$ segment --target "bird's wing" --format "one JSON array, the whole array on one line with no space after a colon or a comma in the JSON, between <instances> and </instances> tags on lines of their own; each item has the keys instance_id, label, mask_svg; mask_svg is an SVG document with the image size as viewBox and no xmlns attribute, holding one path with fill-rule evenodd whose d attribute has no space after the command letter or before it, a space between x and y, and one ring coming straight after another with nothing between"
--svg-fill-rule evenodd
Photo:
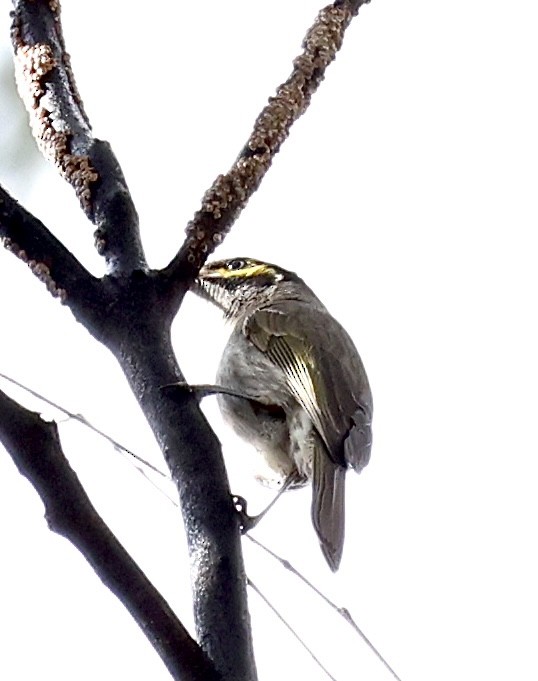
<instances>
[{"instance_id":1,"label":"bird's wing","mask_svg":"<svg viewBox=\"0 0 538 681\"><path fill-rule=\"evenodd\" d=\"M359 470L368 462L370 446L371 398L367 378L357 351L343 327L335 328L338 324L323 307L317 307L298 301L286 301L285 307L281 304L273 304L270 309L258 310L245 321L244 332L253 344L284 371L291 392L308 414L325 445L330 459L340 465L350 465Z\"/></svg>"},{"instance_id":2,"label":"bird's wing","mask_svg":"<svg viewBox=\"0 0 538 681\"><path fill-rule=\"evenodd\" d=\"M289 387L292 394L306 411L323 440L326 441L323 409L324 401L320 396L320 390L314 365L314 360L311 347L297 333L290 315L274 310L263 310L255 313L248 321L245 329L247 337L279 367L283 370Z\"/></svg>"}]
</instances>

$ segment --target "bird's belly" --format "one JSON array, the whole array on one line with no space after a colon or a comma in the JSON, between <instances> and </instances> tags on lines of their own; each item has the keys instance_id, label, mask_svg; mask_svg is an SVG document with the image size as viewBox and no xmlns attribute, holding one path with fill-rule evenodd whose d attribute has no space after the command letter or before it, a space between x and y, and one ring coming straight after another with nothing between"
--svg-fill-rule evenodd
<instances>
[{"instance_id":1,"label":"bird's belly","mask_svg":"<svg viewBox=\"0 0 538 681\"><path fill-rule=\"evenodd\" d=\"M244 336L240 331L235 330L225 347L217 373L217 384L230 388L236 391L262 403L283 406L289 403L291 398L284 372L270 360L248 340Z\"/></svg>"},{"instance_id":2,"label":"bird's belly","mask_svg":"<svg viewBox=\"0 0 538 681\"><path fill-rule=\"evenodd\" d=\"M236 434L255 448L269 469L265 475L262 467L258 472L260 480L269 484L273 480L279 483L294 471L294 463L289 454L289 436L287 422L284 412L278 407L270 407L238 398L222 395L218 395L219 406L224 419L232 427Z\"/></svg>"},{"instance_id":3,"label":"bird's belly","mask_svg":"<svg viewBox=\"0 0 538 681\"><path fill-rule=\"evenodd\" d=\"M314 427L310 418L303 408L298 405L288 416L288 426L290 443L289 450L290 456L302 478L311 479L312 475L312 462L316 436Z\"/></svg>"},{"instance_id":4,"label":"bird's belly","mask_svg":"<svg viewBox=\"0 0 538 681\"><path fill-rule=\"evenodd\" d=\"M290 438L290 416L297 411L298 406L289 392L284 374L281 369L271 362L245 338L236 336L226 347L217 374L217 384L231 389L245 396L245 399L226 395L218 395L218 402L223 417L233 428L240 437L256 448L276 477L282 480L297 470L302 474L308 467L296 465L297 438Z\"/></svg>"}]
</instances>

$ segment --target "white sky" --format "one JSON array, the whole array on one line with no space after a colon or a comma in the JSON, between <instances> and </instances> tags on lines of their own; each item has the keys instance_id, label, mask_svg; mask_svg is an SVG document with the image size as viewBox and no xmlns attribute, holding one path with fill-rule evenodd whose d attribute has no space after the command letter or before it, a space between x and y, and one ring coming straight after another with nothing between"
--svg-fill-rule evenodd
<instances>
[{"instance_id":1,"label":"white sky","mask_svg":"<svg viewBox=\"0 0 538 681\"><path fill-rule=\"evenodd\" d=\"M531 1L470 0L456 4L417 0L373 0L353 23L339 57L270 172L218 255L252 255L298 270L354 338L370 375L375 400L374 445L371 462L361 476L348 475L347 538L341 570L333 577L325 565L309 521L310 490L289 494L254 534L299 567L341 605L345 604L404 681L537 679L538 604L536 534L538 332L536 324L536 266L538 111L536 91L538 7ZM131 3L121 14L103 0L94 0L89 11L73 0L64 0L64 28L78 83L97 136L110 140L120 160L140 213L144 242L153 266L165 265L180 244L185 226L215 175L228 169L247 137L254 118L278 83L286 78L305 32L322 4L312 0ZM0 677L12 679L168 679L167 671L129 616L67 541L48 532L39 498L6 456L0 456L0 649ZM0 369L76 411L154 462L160 455L115 362L10 254L0 252L3 282ZM67 452L98 509L184 622L191 623L186 553L178 513L100 439L69 422L61 430ZM247 573L289 617L339 681L388 681L388 672L346 628L284 572L245 542ZM13 157L4 109L1 122L0 181L59 236L94 273L103 271L92 245L92 228L78 209L74 195L50 167ZM226 334L217 312L190 295L174 327L180 363L191 381L211 381ZM252 594L252 613L260 679L325 678ZM220 424L214 403L205 408L223 439L234 490L250 498L251 509L261 508L268 497L237 464L253 454ZM2 2L0 45L8 48L8 2Z\"/></svg>"}]
</instances>

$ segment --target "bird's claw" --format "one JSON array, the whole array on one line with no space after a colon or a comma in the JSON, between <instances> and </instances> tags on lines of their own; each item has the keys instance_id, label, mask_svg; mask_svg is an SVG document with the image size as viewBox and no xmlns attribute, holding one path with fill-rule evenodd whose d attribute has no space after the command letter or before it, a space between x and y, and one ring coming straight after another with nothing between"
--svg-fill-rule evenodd
<instances>
[{"instance_id":1,"label":"bird's claw","mask_svg":"<svg viewBox=\"0 0 538 681\"><path fill-rule=\"evenodd\" d=\"M242 534L245 534L255 527L257 523L258 517L248 515L247 510L247 502L245 498L238 495L233 495L233 502L236 510L240 518L240 529Z\"/></svg>"},{"instance_id":2,"label":"bird's claw","mask_svg":"<svg viewBox=\"0 0 538 681\"><path fill-rule=\"evenodd\" d=\"M183 381L181 382L177 382L170 384L160 386L160 389L164 392L172 393L172 391L178 391L178 390L190 393L194 393L195 391L194 387L188 383Z\"/></svg>"},{"instance_id":3,"label":"bird's claw","mask_svg":"<svg viewBox=\"0 0 538 681\"><path fill-rule=\"evenodd\" d=\"M206 397L216 394L214 386L202 384L191 384L185 381L182 381L171 384L161 386L161 390L168 392L172 397L174 394L181 399L187 394L194 397L199 402Z\"/></svg>"}]
</instances>

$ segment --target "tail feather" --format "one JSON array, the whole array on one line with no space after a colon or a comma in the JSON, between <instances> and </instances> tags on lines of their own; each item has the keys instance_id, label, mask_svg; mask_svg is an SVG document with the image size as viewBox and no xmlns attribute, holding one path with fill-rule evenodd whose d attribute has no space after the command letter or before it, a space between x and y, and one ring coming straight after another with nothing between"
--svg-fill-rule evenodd
<instances>
[{"instance_id":1,"label":"tail feather","mask_svg":"<svg viewBox=\"0 0 538 681\"><path fill-rule=\"evenodd\" d=\"M342 555L345 530L345 468L333 462L325 453L323 444L319 443L314 453L313 461L312 480L313 493L311 513L313 526L318 536L323 554L333 573L338 569Z\"/></svg>"}]
</instances>

